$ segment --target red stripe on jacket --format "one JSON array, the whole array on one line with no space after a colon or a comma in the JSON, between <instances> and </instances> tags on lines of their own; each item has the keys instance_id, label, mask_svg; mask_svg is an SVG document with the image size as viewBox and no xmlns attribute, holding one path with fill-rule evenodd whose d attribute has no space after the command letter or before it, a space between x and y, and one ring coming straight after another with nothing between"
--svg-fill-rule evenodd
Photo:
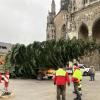
<instances>
[{"instance_id":1,"label":"red stripe on jacket","mask_svg":"<svg viewBox=\"0 0 100 100\"><path fill-rule=\"evenodd\" d=\"M76 78L72 77L72 82L80 83L78 82L80 81Z\"/></svg>"}]
</instances>

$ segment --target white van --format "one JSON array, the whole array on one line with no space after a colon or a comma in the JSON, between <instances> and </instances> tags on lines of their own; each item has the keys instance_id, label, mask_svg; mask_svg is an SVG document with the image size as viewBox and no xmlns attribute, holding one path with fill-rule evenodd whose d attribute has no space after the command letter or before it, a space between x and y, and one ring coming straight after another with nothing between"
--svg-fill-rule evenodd
<instances>
[{"instance_id":1,"label":"white van","mask_svg":"<svg viewBox=\"0 0 100 100\"><path fill-rule=\"evenodd\" d=\"M89 74L89 72L90 68L85 66L84 64L78 64L78 66L79 66L81 71L82 71L83 76L88 76Z\"/></svg>"},{"instance_id":2,"label":"white van","mask_svg":"<svg viewBox=\"0 0 100 100\"><path fill-rule=\"evenodd\" d=\"M89 72L90 68L84 66L86 65L83 64L78 64L78 66L79 66L83 76L88 76L89 74ZM69 72L67 73L72 75L73 73L73 68L66 68L66 71Z\"/></svg>"}]
</instances>

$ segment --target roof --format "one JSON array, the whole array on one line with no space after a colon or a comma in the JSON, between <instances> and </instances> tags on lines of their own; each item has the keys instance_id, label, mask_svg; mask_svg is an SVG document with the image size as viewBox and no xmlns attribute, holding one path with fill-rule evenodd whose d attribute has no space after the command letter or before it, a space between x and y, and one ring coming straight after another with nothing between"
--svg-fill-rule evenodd
<instances>
[{"instance_id":1,"label":"roof","mask_svg":"<svg viewBox=\"0 0 100 100\"><path fill-rule=\"evenodd\" d=\"M6 52L7 54L10 50L11 52L12 44L8 43L0 42L0 53L6 54Z\"/></svg>"}]
</instances>

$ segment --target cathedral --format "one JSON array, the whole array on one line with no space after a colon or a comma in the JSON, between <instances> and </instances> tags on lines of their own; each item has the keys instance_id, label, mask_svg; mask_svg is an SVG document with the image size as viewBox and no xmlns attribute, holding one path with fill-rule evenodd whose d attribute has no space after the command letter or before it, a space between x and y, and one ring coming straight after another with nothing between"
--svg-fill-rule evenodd
<instances>
[{"instance_id":1,"label":"cathedral","mask_svg":"<svg viewBox=\"0 0 100 100\"><path fill-rule=\"evenodd\" d=\"M62 38L63 39L71 39L75 37L75 38L80 39L86 40L89 39L94 39L99 42L100 40L100 0L61 0L60 3L60 9L58 13L56 14L55 8L56 8L55 2L56 1L52 0L51 6L51 10L52 11L48 12L47 21L46 36L46 40L51 40L53 39L58 40Z\"/></svg>"}]
</instances>

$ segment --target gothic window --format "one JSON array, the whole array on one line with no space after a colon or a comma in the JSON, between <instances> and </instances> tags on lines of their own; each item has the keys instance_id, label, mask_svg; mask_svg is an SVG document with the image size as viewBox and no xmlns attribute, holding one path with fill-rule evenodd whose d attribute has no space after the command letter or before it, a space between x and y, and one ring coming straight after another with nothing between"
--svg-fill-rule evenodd
<instances>
[{"instance_id":1,"label":"gothic window","mask_svg":"<svg viewBox=\"0 0 100 100\"><path fill-rule=\"evenodd\" d=\"M66 30L65 23L62 28L62 32L65 32Z\"/></svg>"},{"instance_id":2,"label":"gothic window","mask_svg":"<svg viewBox=\"0 0 100 100\"><path fill-rule=\"evenodd\" d=\"M49 38L49 34L47 34L47 38Z\"/></svg>"},{"instance_id":3,"label":"gothic window","mask_svg":"<svg viewBox=\"0 0 100 100\"><path fill-rule=\"evenodd\" d=\"M84 2L84 4L88 3L88 0L84 0L83 4Z\"/></svg>"},{"instance_id":4,"label":"gothic window","mask_svg":"<svg viewBox=\"0 0 100 100\"><path fill-rule=\"evenodd\" d=\"M53 33L52 35L52 40L53 38Z\"/></svg>"},{"instance_id":5,"label":"gothic window","mask_svg":"<svg viewBox=\"0 0 100 100\"><path fill-rule=\"evenodd\" d=\"M75 11L76 8L74 6L73 10Z\"/></svg>"},{"instance_id":6,"label":"gothic window","mask_svg":"<svg viewBox=\"0 0 100 100\"><path fill-rule=\"evenodd\" d=\"M62 26L61 33L62 38L64 38L65 40L66 36L66 25L65 24Z\"/></svg>"},{"instance_id":7,"label":"gothic window","mask_svg":"<svg viewBox=\"0 0 100 100\"><path fill-rule=\"evenodd\" d=\"M74 0L72 6L73 4L73 11L77 10L76 9L76 4L75 0Z\"/></svg>"},{"instance_id":8,"label":"gothic window","mask_svg":"<svg viewBox=\"0 0 100 100\"><path fill-rule=\"evenodd\" d=\"M83 22L79 28L78 38L80 39L87 40L88 38L88 34L89 34L87 25L84 23Z\"/></svg>"}]
</instances>

